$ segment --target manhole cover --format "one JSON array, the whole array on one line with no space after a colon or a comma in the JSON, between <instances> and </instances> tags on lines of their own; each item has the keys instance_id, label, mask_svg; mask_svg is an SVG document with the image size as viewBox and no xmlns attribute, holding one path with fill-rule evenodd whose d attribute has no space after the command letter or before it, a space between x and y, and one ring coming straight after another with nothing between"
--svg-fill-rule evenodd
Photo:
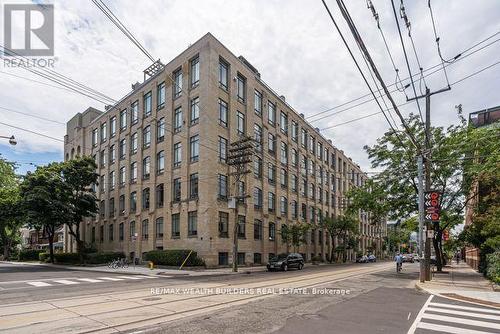
<instances>
[{"instance_id":1,"label":"manhole cover","mask_svg":"<svg viewBox=\"0 0 500 334\"><path fill-rule=\"evenodd\" d=\"M161 297L147 297L149 298L145 298L142 300L147 301L154 301L161 300Z\"/></svg>"}]
</instances>

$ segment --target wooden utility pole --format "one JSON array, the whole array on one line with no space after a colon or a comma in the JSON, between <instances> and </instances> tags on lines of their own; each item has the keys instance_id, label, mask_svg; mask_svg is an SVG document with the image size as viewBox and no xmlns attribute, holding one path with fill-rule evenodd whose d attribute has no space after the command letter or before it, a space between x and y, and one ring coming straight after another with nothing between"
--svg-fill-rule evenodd
<instances>
[{"instance_id":1,"label":"wooden utility pole","mask_svg":"<svg viewBox=\"0 0 500 334\"><path fill-rule=\"evenodd\" d=\"M234 209L233 245L232 260L233 261L232 266L233 272L238 272L238 237L239 215L239 210L238 210L240 201L250 196L245 193L245 189L243 187L243 193L240 192L239 185L245 175L251 172L251 171L247 169L247 165L252 161L252 157L254 153L254 139L251 137L245 136L232 143L231 146L227 160L228 165L234 167L235 171L230 174L230 176L234 176L234 188L233 196L230 197L228 207Z\"/></svg>"}]
</instances>

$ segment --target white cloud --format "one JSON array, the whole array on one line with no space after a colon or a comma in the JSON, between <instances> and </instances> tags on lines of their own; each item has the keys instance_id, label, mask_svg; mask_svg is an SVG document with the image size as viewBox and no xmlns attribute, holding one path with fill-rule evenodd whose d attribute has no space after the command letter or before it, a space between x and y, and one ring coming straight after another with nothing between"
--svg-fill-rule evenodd
<instances>
[{"instance_id":1,"label":"white cloud","mask_svg":"<svg viewBox=\"0 0 500 334\"><path fill-rule=\"evenodd\" d=\"M167 62L199 38L209 31L237 55L242 54L260 71L264 80L279 93L285 95L289 103L307 116L369 93L320 1L174 1L104 1L154 56ZM142 70L149 65L147 58L89 1L55 1L57 71L117 99L129 92L131 82L142 80ZM444 1L433 0L432 4L445 57L450 57L499 29L500 15L500 2L493 0L486 0L472 4L466 0ZM102 104L82 96L58 89L44 86L0 73L0 106L38 115L65 122L75 114L91 106L103 109ZM432 119L434 124L446 125L456 121L454 105L462 103L466 113L498 104L499 70L494 68L456 86L449 92L434 96L432 100ZM342 149L363 167L369 170L369 163L362 147L373 142L388 128L382 114L357 122L334 128L325 132ZM395 75L375 23L364 1L346 1L352 16L386 82L392 84ZM439 62L426 1L406 1L408 15L412 23L412 31L422 65L425 69ZM407 73L391 7L389 1L374 1L381 23L402 76L406 77ZM500 46L496 45L449 67L449 77L452 82L480 68L497 61ZM63 139L66 127L0 110L0 120ZM16 133L20 143L16 150L28 152L62 151L62 143L18 131L0 125L0 134ZM373 102L313 124L323 128L377 111L377 106ZM334 1L327 1L366 74L366 68L338 11ZM444 76L441 72L430 77L427 83L431 89L438 89L444 86ZM38 80L44 80L18 69L1 68L0 70ZM405 40L413 71L417 69L404 26L402 26ZM401 109L403 113L416 112L415 104ZM394 93L397 103L405 102L403 94Z\"/></svg>"}]
</instances>

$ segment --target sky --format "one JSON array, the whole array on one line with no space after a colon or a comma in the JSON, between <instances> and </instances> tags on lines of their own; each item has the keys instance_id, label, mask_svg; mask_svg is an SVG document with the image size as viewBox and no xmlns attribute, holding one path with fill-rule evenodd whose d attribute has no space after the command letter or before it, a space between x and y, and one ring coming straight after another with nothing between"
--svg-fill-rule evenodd
<instances>
[{"instance_id":1,"label":"sky","mask_svg":"<svg viewBox=\"0 0 500 334\"><path fill-rule=\"evenodd\" d=\"M242 55L258 69L264 81L286 98L287 102L316 126L341 149L366 171L373 170L363 146L373 144L389 127L383 115L379 114L346 124L342 123L380 111L374 101L334 114L363 100L320 114L328 117L314 121L321 116L310 116L366 95L369 91L320 0L287 0L223 1L165 0L161 1L103 0L154 57L166 63L209 31L236 55ZM131 84L142 80L142 72L151 63L89 0L39 1L33 2L55 5L55 59L54 70L118 100L130 91ZM2 59L0 63L0 122L42 133L55 139L40 136L0 124L0 136L15 135L18 145L10 146L7 139L0 139L0 153L2 157L19 162L19 173L24 173L37 165L63 159L63 138L66 130L65 123L75 114L91 107L103 110L104 104L66 90L21 68L7 67ZM449 59L500 30L500 1L432 0L432 6L443 57ZM455 106L462 103L464 114L500 105L500 69L498 65L454 85L450 91L432 97L432 125L446 126L458 122ZM396 75L377 25L364 0L344 1L387 86L394 84ZM406 12L411 25L411 33L420 64L424 70L440 63L426 0L405 0ZM500 38L499 34L465 53L446 68L450 84L500 60L500 43L495 43L469 56L471 52ZM373 0L382 31L401 78L407 78L408 74L390 0ZM334 0L326 0L328 5L371 84L369 73ZM398 16L412 73L418 73L419 69L405 25ZM446 79L442 70L425 78L427 86L433 91L446 87ZM416 104L412 103L400 108L403 115L418 112ZM405 93L397 91L392 94L397 104L406 102ZM418 96L424 83L416 77L415 82ZM4 41L4 26L0 23L0 40ZM4 18L3 7L5 1L0 0L0 17ZM405 92L411 98L414 92L410 86ZM9 0L8 3L29 3L29 1ZM395 0L398 12L400 1Z\"/></svg>"}]
</instances>

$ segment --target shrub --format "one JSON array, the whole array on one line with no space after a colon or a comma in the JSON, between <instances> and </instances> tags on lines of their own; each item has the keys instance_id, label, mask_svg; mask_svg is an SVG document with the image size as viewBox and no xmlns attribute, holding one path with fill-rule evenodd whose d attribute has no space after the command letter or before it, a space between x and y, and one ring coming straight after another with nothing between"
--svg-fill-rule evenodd
<instances>
[{"instance_id":1,"label":"shrub","mask_svg":"<svg viewBox=\"0 0 500 334\"><path fill-rule=\"evenodd\" d=\"M190 250L156 250L145 253L144 258L147 261L152 261L154 264L172 266L180 266L189 254ZM197 252L192 252L192 253L184 265L185 266L204 266L205 264L203 260L197 256Z\"/></svg>"},{"instance_id":2,"label":"shrub","mask_svg":"<svg viewBox=\"0 0 500 334\"><path fill-rule=\"evenodd\" d=\"M311 260L314 262L321 262L322 260L322 258L321 257L316 255L317 256L313 256Z\"/></svg>"},{"instance_id":3,"label":"shrub","mask_svg":"<svg viewBox=\"0 0 500 334\"><path fill-rule=\"evenodd\" d=\"M38 250L28 249L24 249L26 250L21 250L18 255L18 260L21 261L39 261L39 254L46 252L43 250Z\"/></svg>"},{"instance_id":4,"label":"shrub","mask_svg":"<svg viewBox=\"0 0 500 334\"><path fill-rule=\"evenodd\" d=\"M48 262L50 259L50 254L46 252L42 252L44 253L39 253L39 261L42 262Z\"/></svg>"},{"instance_id":5,"label":"shrub","mask_svg":"<svg viewBox=\"0 0 500 334\"><path fill-rule=\"evenodd\" d=\"M86 254L86 258L85 262L89 264L103 264L108 263L118 258L125 258L125 256L123 252L104 252L100 253L94 253Z\"/></svg>"},{"instance_id":6,"label":"shrub","mask_svg":"<svg viewBox=\"0 0 500 334\"><path fill-rule=\"evenodd\" d=\"M56 263L63 264L76 264L80 263L79 253L54 253L54 259Z\"/></svg>"},{"instance_id":7,"label":"shrub","mask_svg":"<svg viewBox=\"0 0 500 334\"><path fill-rule=\"evenodd\" d=\"M500 284L500 250L495 252L487 255L486 259L487 265L487 269L486 274L489 279L498 284Z\"/></svg>"}]
</instances>

